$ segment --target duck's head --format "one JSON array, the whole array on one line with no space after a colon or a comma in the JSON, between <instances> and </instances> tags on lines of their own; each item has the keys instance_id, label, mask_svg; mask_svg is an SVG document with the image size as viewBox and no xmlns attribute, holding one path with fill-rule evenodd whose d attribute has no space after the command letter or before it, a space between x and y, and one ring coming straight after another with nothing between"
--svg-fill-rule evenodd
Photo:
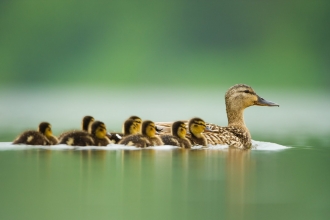
<instances>
[{"instance_id":1,"label":"duck's head","mask_svg":"<svg viewBox=\"0 0 330 220\"><path fill-rule=\"evenodd\" d=\"M141 131L141 127L142 121L140 117L136 116L132 116L128 119L132 119L134 122L137 128L137 130L138 132L136 133L140 133Z\"/></svg>"},{"instance_id":2,"label":"duck's head","mask_svg":"<svg viewBox=\"0 0 330 220\"><path fill-rule=\"evenodd\" d=\"M136 122L136 121L132 119L128 119L124 122L123 127L123 131L124 135L136 134L140 132L140 130L139 126ZM141 126L141 123L140 124Z\"/></svg>"},{"instance_id":3,"label":"duck's head","mask_svg":"<svg viewBox=\"0 0 330 220\"><path fill-rule=\"evenodd\" d=\"M82 130L84 131L91 132L91 126L93 123L95 119L91 116L85 116L84 118L83 116L82 123Z\"/></svg>"},{"instance_id":4,"label":"duck's head","mask_svg":"<svg viewBox=\"0 0 330 220\"><path fill-rule=\"evenodd\" d=\"M273 102L269 101L266 100L257 95L255 91L249 86L244 84L238 84L233 86L226 92L225 99L226 104L227 108L234 109L244 109L250 106L256 105L261 106L278 106L279 108L279 105Z\"/></svg>"},{"instance_id":5,"label":"duck's head","mask_svg":"<svg viewBox=\"0 0 330 220\"><path fill-rule=\"evenodd\" d=\"M106 127L104 123L100 121L94 121L91 127L91 133L97 137L97 138L104 139L106 136L107 132Z\"/></svg>"},{"instance_id":6,"label":"duck's head","mask_svg":"<svg viewBox=\"0 0 330 220\"><path fill-rule=\"evenodd\" d=\"M156 128L155 123L149 120L145 120L147 121L143 121L142 126L142 134L150 137L155 137L156 133Z\"/></svg>"},{"instance_id":7,"label":"duck's head","mask_svg":"<svg viewBox=\"0 0 330 220\"><path fill-rule=\"evenodd\" d=\"M184 122L180 121L177 121L172 124L172 135L177 136L180 138L185 138L187 132L187 128Z\"/></svg>"},{"instance_id":8,"label":"duck's head","mask_svg":"<svg viewBox=\"0 0 330 220\"><path fill-rule=\"evenodd\" d=\"M192 134L197 137L200 137L202 132L204 132L204 131L206 127L205 121L200 118L196 118L198 117L190 119L188 123L189 131Z\"/></svg>"},{"instance_id":9,"label":"duck's head","mask_svg":"<svg viewBox=\"0 0 330 220\"><path fill-rule=\"evenodd\" d=\"M41 132L43 134L47 137L51 137L52 135L52 133L51 124L47 122L42 122L39 124L38 131Z\"/></svg>"}]
</instances>

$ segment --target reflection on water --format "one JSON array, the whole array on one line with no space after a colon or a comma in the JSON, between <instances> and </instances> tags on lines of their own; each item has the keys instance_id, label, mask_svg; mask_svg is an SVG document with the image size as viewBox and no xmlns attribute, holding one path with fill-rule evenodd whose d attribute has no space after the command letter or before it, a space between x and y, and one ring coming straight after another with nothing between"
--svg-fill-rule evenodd
<instances>
[{"instance_id":1,"label":"reflection on water","mask_svg":"<svg viewBox=\"0 0 330 220\"><path fill-rule=\"evenodd\" d=\"M250 190L254 190L253 183L250 183L249 180L253 179L254 172L253 167L250 160L250 151L246 150L233 149L229 149L229 150L226 156L226 192L227 192L226 196L228 208L227 209L229 219L244 219L245 213L246 213L245 206L245 202L247 194L255 194Z\"/></svg>"},{"instance_id":2,"label":"reflection on water","mask_svg":"<svg viewBox=\"0 0 330 220\"><path fill-rule=\"evenodd\" d=\"M104 219L278 219L325 219L329 214L329 191L325 190L330 182L329 176L322 176L322 181L315 171L327 173L328 157L323 156L330 151L324 147L317 150L308 150L304 148L290 148L280 151L244 150L223 148L207 150L198 148L192 150L174 148L133 150L127 149L112 149L104 148L79 150L72 148L61 150L51 150L34 148L14 151L8 150L0 152L0 170L1 182L0 193L4 199L0 200L0 206L4 208L0 215L0 219L89 219L93 218Z\"/></svg>"}]
</instances>

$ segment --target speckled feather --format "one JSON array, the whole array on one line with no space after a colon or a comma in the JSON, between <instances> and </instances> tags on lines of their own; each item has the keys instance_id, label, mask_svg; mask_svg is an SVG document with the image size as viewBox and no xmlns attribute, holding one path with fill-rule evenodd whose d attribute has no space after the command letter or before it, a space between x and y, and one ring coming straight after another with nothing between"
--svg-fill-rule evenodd
<instances>
[{"instance_id":1,"label":"speckled feather","mask_svg":"<svg viewBox=\"0 0 330 220\"><path fill-rule=\"evenodd\" d=\"M59 140L59 144L64 144L72 146L94 146L95 144L93 136L89 133L85 131L73 131L69 132L66 132L66 134L62 136L63 137Z\"/></svg>"},{"instance_id":2,"label":"speckled feather","mask_svg":"<svg viewBox=\"0 0 330 220\"><path fill-rule=\"evenodd\" d=\"M51 145L51 142L47 139L45 135L38 131L29 130L24 132L15 139L12 144L19 144L36 145Z\"/></svg>"},{"instance_id":3,"label":"speckled feather","mask_svg":"<svg viewBox=\"0 0 330 220\"><path fill-rule=\"evenodd\" d=\"M140 134L132 134L134 135L129 135L123 138L118 144L126 145L130 146L134 146L138 147L143 148L151 146L153 146L153 144L149 139L147 136Z\"/></svg>"}]
</instances>

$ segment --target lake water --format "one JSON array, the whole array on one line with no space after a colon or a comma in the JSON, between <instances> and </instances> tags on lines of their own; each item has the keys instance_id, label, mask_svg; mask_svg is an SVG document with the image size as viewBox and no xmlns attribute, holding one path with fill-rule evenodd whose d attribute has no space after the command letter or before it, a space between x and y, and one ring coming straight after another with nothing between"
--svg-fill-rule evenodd
<instances>
[{"instance_id":1,"label":"lake water","mask_svg":"<svg viewBox=\"0 0 330 220\"><path fill-rule=\"evenodd\" d=\"M252 107L246 110L245 119L254 140L254 149L250 150L229 149L225 146L217 146L208 148L180 149L169 147L160 147L148 149L125 148L118 145L103 147L75 148L60 145L49 147L14 146L10 143L18 134L27 129L36 128L40 121L49 121L53 126L53 131L57 135L63 131L79 127L81 118L85 115L91 115L107 124L108 130L120 130L122 121L130 115L138 115L145 119L157 121L168 121L198 116L209 122L227 125L223 100L225 88L219 91L213 90L196 91L174 90L131 91L102 92L74 90L46 91L1 91L0 96L0 208L0 219L184 219L246 219L251 220L306 219L330 219L330 145L329 100L325 94L297 93L288 92L256 91L264 98L279 103L281 108Z\"/></svg>"},{"instance_id":2,"label":"lake water","mask_svg":"<svg viewBox=\"0 0 330 220\"><path fill-rule=\"evenodd\" d=\"M217 146L206 149L198 148L187 150L170 147L155 147L151 149L139 149L117 145L103 147L75 148L62 145L51 147L14 146L5 142L0 143L0 172L1 182L0 219L252 219L328 219L330 215L330 181L329 168L330 150L329 146L300 146L288 147L270 143L253 141L254 150L229 149L225 146Z\"/></svg>"}]
</instances>

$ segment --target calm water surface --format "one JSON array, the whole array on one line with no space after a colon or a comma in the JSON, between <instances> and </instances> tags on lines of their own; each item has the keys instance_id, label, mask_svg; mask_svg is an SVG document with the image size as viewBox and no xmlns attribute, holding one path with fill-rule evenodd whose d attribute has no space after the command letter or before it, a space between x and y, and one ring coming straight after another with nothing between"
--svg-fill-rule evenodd
<instances>
[{"instance_id":1,"label":"calm water surface","mask_svg":"<svg viewBox=\"0 0 330 220\"><path fill-rule=\"evenodd\" d=\"M217 147L210 149L199 149L185 150L173 148L161 148L147 149L121 148L116 145L95 149L91 148L79 149L58 147L49 149L43 148L20 147L15 148L9 143L1 142L0 147L0 208L1 206L0 219L252 219L330 219L330 180L329 171L330 147L326 144L315 146L295 146L286 148L276 145L259 142L254 150L240 150Z\"/></svg>"}]
</instances>

